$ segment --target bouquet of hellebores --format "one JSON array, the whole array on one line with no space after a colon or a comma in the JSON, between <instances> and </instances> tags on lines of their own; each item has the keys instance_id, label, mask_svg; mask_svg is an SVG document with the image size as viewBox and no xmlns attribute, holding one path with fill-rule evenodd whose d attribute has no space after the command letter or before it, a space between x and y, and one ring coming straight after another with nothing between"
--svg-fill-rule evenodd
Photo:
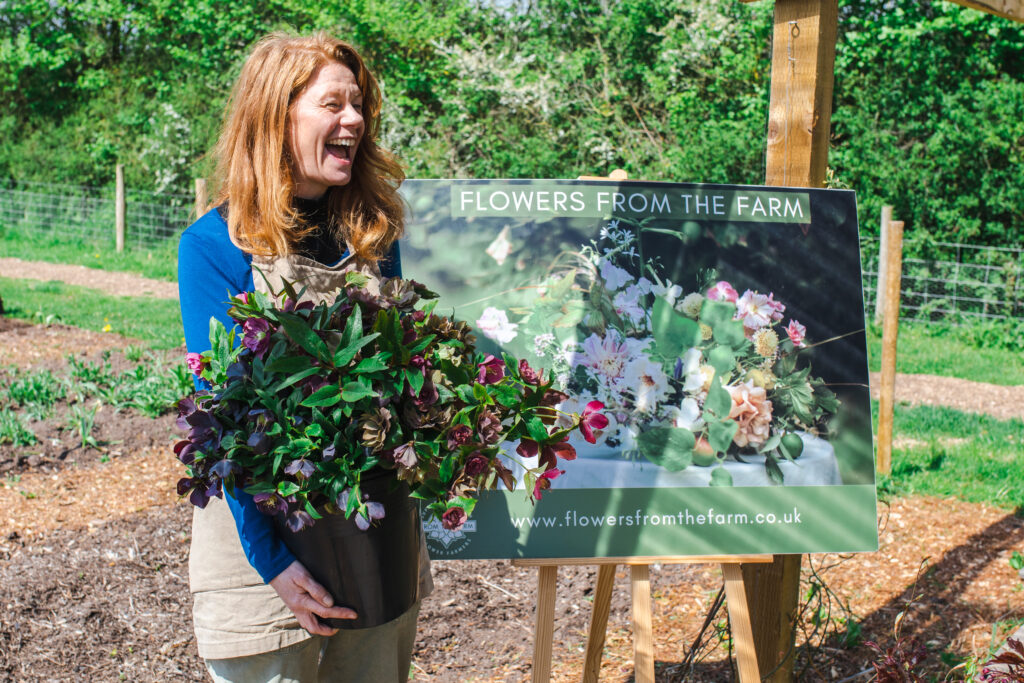
<instances>
[{"instance_id":1,"label":"bouquet of hellebores","mask_svg":"<svg viewBox=\"0 0 1024 683\"><path fill-rule=\"evenodd\" d=\"M435 313L436 295L415 281L392 278L379 282L351 272L333 300L314 304L288 283L271 297L255 291L231 298L229 314L238 325L230 330L211 320L211 351L188 356L189 367L211 387L179 402L178 425L189 433L174 448L188 474L178 482L178 492L200 507L238 486L251 494L262 511L283 517L288 528L296 533L327 514L357 515L356 524L365 530L384 514L384 507L361 492L361 476L377 466L389 467L448 529L459 530L472 512L478 492L503 484L511 491L517 482L500 457L502 442L516 443L519 453L540 454L539 464L525 473L526 492L536 499L561 472L557 460L576 457L568 435L578 429L589 442L608 422L598 401L589 402L580 413L566 414L555 408L569 397L552 388L552 378L523 360L477 353L472 332L466 324Z\"/></svg>"}]
</instances>

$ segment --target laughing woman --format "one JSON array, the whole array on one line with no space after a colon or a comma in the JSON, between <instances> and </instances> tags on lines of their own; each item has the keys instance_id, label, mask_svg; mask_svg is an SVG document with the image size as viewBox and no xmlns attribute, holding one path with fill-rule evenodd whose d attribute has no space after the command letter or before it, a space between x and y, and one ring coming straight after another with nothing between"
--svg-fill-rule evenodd
<instances>
[{"instance_id":1,"label":"laughing woman","mask_svg":"<svg viewBox=\"0 0 1024 683\"><path fill-rule=\"evenodd\" d=\"M376 82L353 47L322 34L300 38L276 34L263 38L250 53L234 88L217 148L219 193L218 204L183 233L179 250L180 301L188 351L201 352L209 348L209 321L212 316L231 328L227 297L245 291L278 289L284 278L307 288L305 298L326 298L344 283L345 272L355 269L380 277L400 276L398 241L403 231L403 209L396 189L405 176L396 161L377 144L381 96ZM389 558L375 555L389 540L359 535L350 550L332 551L349 558L351 575L359 577L358 595L330 595L286 546L271 519L258 510L251 496L236 488L235 495L212 499L206 509L194 511L189 583L194 600L193 615L199 652L215 681L405 681L408 675L420 601L432 588L417 515L399 533L418 540L420 552L413 552L411 572L398 581L374 570ZM355 628L331 628L322 619L342 620ZM385 486L393 475L380 470L376 476Z\"/></svg>"}]
</instances>

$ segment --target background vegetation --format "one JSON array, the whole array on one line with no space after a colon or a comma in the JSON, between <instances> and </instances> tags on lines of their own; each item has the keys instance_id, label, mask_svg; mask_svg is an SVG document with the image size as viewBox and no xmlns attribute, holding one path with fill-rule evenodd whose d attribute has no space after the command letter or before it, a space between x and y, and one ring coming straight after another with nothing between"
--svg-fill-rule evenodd
<instances>
[{"instance_id":1,"label":"background vegetation","mask_svg":"<svg viewBox=\"0 0 1024 683\"><path fill-rule=\"evenodd\" d=\"M407 163L410 177L566 177L624 167L635 177L689 181L755 183L762 181L768 93L772 3L702 2L695 0L542 0L503 2L480 0L352 0L341 4L301 0L217 2L213 0L24 0L0 5L0 178L109 186L116 162L125 163L128 184L135 189L188 192L191 178L207 174L212 164L204 154L215 138L224 101L248 45L267 30L324 28L362 48L381 78L387 99L386 141ZM911 227L911 249L925 249L928 239L1014 245L1024 218L1024 26L938 0L841 1L831 161L837 183L857 189L864 232L876 231L879 205L890 202Z\"/></svg>"}]
</instances>

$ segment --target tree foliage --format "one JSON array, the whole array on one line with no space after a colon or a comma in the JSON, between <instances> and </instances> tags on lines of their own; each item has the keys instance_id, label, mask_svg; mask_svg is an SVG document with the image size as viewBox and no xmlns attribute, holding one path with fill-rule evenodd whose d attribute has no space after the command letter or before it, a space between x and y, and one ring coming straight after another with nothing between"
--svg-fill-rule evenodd
<instances>
[{"instance_id":1,"label":"tree foliage","mask_svg":"<svg viewBox=\"0 0 1024 683\"><path fill-rule=\"evenodd\" d=\"M134 188L187 191L192 177L207 174L213 164L206 154L215 139L227 93L249 45L266 31L325 29L361 47L381 79L386 96L385 138L416 177L571 177L623 167L635 178L756 184L762 180L770 69L771 4L688 0L534 0L530 2L358 0L337 4L292 0L220 2L213 0L21 0L0 3L0 175L13 179L108 185L116 163L125 163L128 183ZM863 228L873 232L880 204L893 203L917 242L935 239L1007 245L1018 240L1024 217L1024 26L945 2L843 0L841 8L830 165L841 183L858 191Z\"/></svg>"}]
</instances>

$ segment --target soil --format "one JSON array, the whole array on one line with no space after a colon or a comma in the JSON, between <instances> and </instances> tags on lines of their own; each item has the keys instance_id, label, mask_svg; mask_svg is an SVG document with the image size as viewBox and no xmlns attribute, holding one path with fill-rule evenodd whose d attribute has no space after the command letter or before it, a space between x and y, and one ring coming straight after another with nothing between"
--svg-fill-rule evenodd
<instances>
[{"instance_id":1,"label":"soil","mask_svg":"<svg viewBox=\"0 0 1024 683\"><path fill-rule=\"evenodd\" d=\"M987 414L1001 420L1024 419L1024 386L1005 386L982 383L958 378L929 375L917 375L897 374L895 385L895 400L912 405L923 405L946 406L965 412ZM880 383L880 373L870 373L871 398L878 398Z\"/></svg>"},{"instance_id":2,"label":"soil","mask_svg":"<svg viewBox=\"0 0 1024 683\"><path fill-rule=\"evenodd\" d=\"M101 449L70 448L58 416L43 431L46 443L34 448L0 447L0 463L13 463L0 478L0 679L23 681L207 681L192 635L187 569L191 508L177 498L173 487L182 470L170 452L172 417L150 420L129 412L104 412L97 413ZM797 656L799 681L839 680L867 670L875 657L866 640L892 648L895 634L916 637L927 649L926 670L940 680L959 659L984 654L1008 634L992 631L994 623L1024 622L1024 595L1020 578L1008 563L1011 552L1024 546L1024 521L1010 510L935 498L907 498L879 505L880 550L851 556L812 555L805 558L803 596L816 584L827 586L831 611L818 614L833 630L842 629L845 604L861 629L857 643L847 647L834 635L809 638L816 619L804 614ZM434 562L435 591L423 604L414 659L415 681L524 681L529 679L537 572L501 561ZM651 572L657 681L733 681L726 640L718 637L726 619L724 610L711 617L705 645L692 668L683 663L723 582L717 565L654 565ZM114 367L127 362L119 352L132 340L59 326L33 326L0 318L0 366L60 368L68 352L94 360L107 348ZM580 680L596 570L590 566L559 569L554 639L553 680ZM600 678L607 681L632 681L633 670L628 571L621 567L616 580ZM1006 400L989 395L1005 388L969 383L932 394L960 401L974 394L975 406L987 412Z\"/></svg>"}]
</instances>

